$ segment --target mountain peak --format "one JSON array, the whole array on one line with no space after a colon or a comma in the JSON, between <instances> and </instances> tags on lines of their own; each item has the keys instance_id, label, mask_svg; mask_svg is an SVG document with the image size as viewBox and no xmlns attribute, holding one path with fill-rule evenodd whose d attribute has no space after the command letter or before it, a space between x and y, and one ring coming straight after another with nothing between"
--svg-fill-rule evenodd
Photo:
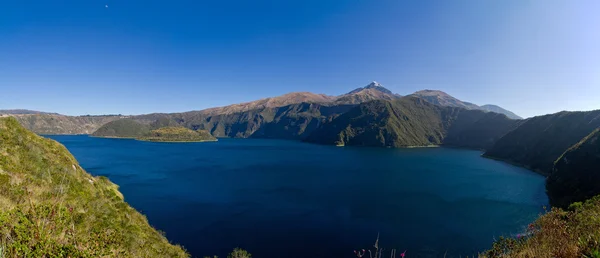
<instances>
[{"instance_id":1,"label":"mountain peak","mask_svg":"<svg viewBox=\"0 0 600 258\"><path fill-rule=\"evenodd\" d=\"M379 91L383 93L392 95L393 93L389 90L387 88L383 87L383 85L375 81L372 82L364 87L358 88L346 94L355 94L365 90L373 89Z\"/></svg>"},{"instance_id":2,"label":"mountain peak","mask_svg":"<svg viewBox=\"0 0 600 258\"><path fill-rule=\"evenodd\" d=\"M376 81L372 81L369 85L366 86L366 88L379 87L384 87L381 84Z\"/></svg>"}]
</instances>

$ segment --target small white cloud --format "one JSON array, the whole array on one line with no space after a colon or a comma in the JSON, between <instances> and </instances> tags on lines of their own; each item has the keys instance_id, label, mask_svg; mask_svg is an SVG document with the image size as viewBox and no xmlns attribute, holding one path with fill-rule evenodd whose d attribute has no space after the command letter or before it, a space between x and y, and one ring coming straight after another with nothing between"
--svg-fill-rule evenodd
<instances>
[{"instance_id":1,"label":"small white cloud","mask_svg":"<svg viewBox=\"0 0 600 258\"><path fill-rule=\"evenodd\" d=\"M105 5L105 8L108 8L108 5Z\"/></svg>"}]
</instances>

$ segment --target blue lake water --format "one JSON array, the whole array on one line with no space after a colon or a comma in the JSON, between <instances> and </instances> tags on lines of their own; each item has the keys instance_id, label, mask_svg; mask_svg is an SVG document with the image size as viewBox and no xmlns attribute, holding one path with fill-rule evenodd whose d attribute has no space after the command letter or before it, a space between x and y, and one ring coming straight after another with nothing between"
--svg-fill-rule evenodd
<instances>
[{"instance_id":1,"label":"blue lake water","mask_svg":"<svg viewBox=\"0 0 600 258\"><path fill-rule=\"evenodd\" d=\"M521 233L543 210L548 201L544 191L544 177L524 169L481 157L479 151L445 148L390 149L323 146L291 141L254 139L221 139L217 142L197 143L153 143L130 140L93 138L85 136L49 136L65 145L90 174L106 176L119 185L127 202L147 216L150 223L164 232L171 241L183 245L195 258L213 254L224 258L229 251L238 246L248 250L257 258L286 257L353 257L353 250L371 247L379 233L381 247L406 251L407 257L470 256L490 247L494 238Z\"/></svg>"}]
</instances>

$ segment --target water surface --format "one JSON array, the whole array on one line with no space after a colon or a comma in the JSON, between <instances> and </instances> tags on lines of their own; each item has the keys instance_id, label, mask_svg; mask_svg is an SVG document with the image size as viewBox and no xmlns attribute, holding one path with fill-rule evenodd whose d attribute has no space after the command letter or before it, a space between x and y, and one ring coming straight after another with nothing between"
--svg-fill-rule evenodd
<instances>
[{"instance_id":1,"label":"water surface","mask_svg":"<svg viewBox=\"0 0 600 258\"><path fill-rule=\"evenodd\" d=\"M252 139L222 139L218 142L192 143L156 143L122 139L107 139L82 136L50 136L66 146L89 173L106 176L119 185L127 202L147 216L150 223L164 232L171 241L182 244L195 257L215 254L225 258L227 252L238 246L248 249L256 258L295 257L353 257L352 250L371 247L379 232L381 247L407 250L407 257L470 256L489 247L495 237L519 233L542 212L547 200L544 190L544 178L530 171L494 160L482 158L479 151L445 148L389 149L322 146L291 141Z\"/></svg>"}]
</instances>

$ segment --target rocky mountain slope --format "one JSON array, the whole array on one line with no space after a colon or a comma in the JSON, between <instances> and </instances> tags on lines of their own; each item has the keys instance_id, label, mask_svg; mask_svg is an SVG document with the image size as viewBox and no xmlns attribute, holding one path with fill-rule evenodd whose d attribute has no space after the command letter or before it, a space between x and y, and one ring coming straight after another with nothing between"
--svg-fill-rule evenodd
<instances>
[{"instance_id":1,"label":"rocky mountain slope","mask_svg":"<svg viewBox=\"0 0 600 258\"><path fill-rule=\"evenodd\" d=\"M55 141L41 137L23 128L14 117L0 118L0 232L1 254L5 257L189 257L181 247L169 243L165 237L149 225L146 218L126 203L117 186L104 177L94 177L83 170L75 159L64 146Z\"/></svg>"}]
</instances>

